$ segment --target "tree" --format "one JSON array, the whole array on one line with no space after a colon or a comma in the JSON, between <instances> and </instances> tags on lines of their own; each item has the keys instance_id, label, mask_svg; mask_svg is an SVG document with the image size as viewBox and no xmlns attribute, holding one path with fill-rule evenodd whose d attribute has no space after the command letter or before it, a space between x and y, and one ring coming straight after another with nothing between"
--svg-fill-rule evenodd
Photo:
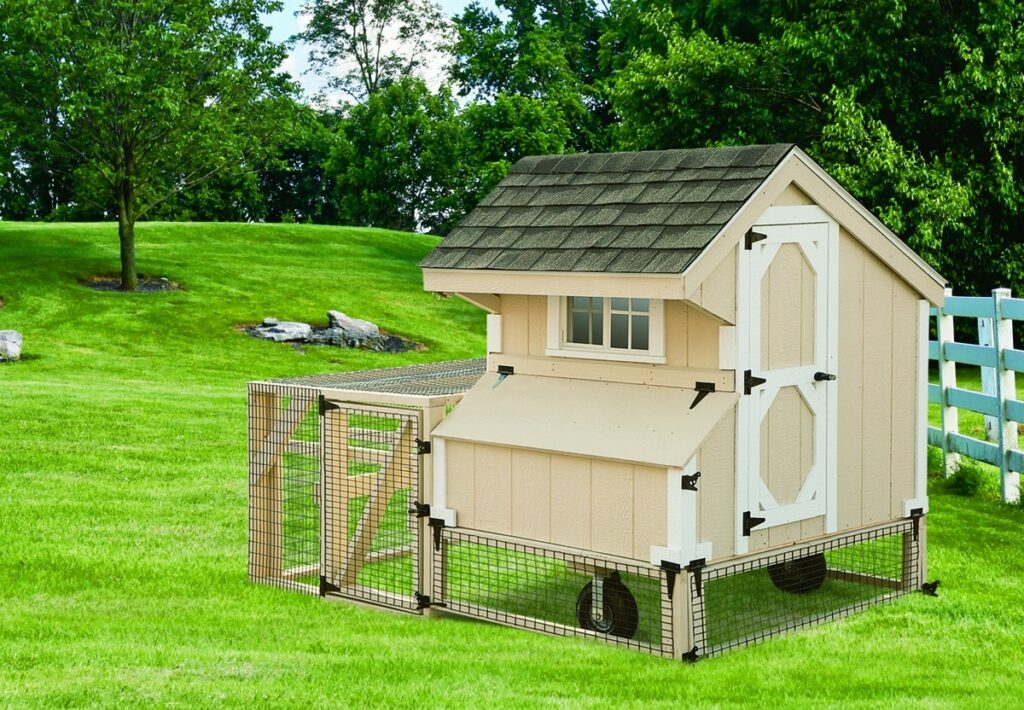
<instances>
[{"instance_id":1,"label":"tree","mask_svg":"<svg viewBox=\"0 0 1024 710\"><path fill-rule=\"evenodd\" d=\"M445 233L453 220L464 212L467 196L476 193L477 167L468 157L469 149L465 127L458 113L458 105L446 87L433 94L421 79L405 77L370 95L365 103L352 107L340 127L337 145L327 165L329 173L337 183L340 200L340 218L344 223L410 231L421 229Z\"/></svg>"},{"instance_id":2,"label":"tree","mask_svg":"<svg viewBox=\"0 0 1024 710\"><path fill-rule=\"evenodd\" d=\"M0 72L32 72L48 90L37 92L35 83L3 84L4 100L29 111L51 111L57 126L46 138L48 145L57 144L72 157L78 196L109 207L118 217L122 288L136 289L135 222L166 200L214 178L252 164L273 150L276 118L281 103L293 89L287 79L275 71L285 56L283 48L269 41L269 29L261 24L260 14L279 8L280 3L268 0L52 0L43 4L31 0L6 0L0 4Z\"/></svg>"},{"instance_id":3,"label":"tree","mask_svg":"<svg viewBox=\"0 0 1024 710\"><path fill-rule=\"evenodd\" d=\"M432 0L309 0L301 10L310 16L308 27L296 37L311 45L310 60L320 73L331 75L330 86L344 92L357 101L364 101L371 95L404 77L413 76L424 66L427 57L438 46L447 24L437 3ZM344 72L339 76L332 76L339 68Z\"/></svg>"}]
</instances>

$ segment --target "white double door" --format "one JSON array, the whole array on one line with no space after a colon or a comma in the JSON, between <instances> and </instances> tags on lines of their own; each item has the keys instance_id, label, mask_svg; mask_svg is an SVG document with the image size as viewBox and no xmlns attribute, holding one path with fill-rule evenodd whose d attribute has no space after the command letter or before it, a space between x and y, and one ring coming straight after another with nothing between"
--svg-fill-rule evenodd
<instances>
[{"instance_id":1,"label":"white double door","mask_svg":"<svg viewBox=\"0 0 1024 710\"><path fill-rule=\"evenodd\" d=\"M770 208L740 246L739 272L741 288L737 326L740 340L737 386L741 389L737 449L737 539L742 553L752 532L824 516L825 532L835 529L837 362L838 273L838 227L820 208L810 206Z\"/></svg>"}]
</instances>

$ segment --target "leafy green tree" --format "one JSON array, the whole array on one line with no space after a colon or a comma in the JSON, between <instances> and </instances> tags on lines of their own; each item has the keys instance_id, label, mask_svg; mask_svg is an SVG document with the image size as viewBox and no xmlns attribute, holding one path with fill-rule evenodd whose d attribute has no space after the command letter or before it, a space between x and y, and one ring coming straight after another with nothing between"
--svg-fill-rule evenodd
<instances>
[{"instance_id":1,"label":"leafy green tree","mask_svg":"<svg viewBox=\"0 0 1024 710\"><path fill-rule=\"evenodd\" d=\"M320 73L330 76L330 85L346 93L358 102L404 77L415 75L424 65L425 58L437 45L446 27L440 8L434 0L311 0L302 7L310 19L306 30L296 37L311 46L310 60Z\"/></svg>"},{"instance_id":2,"label":"leafy green tree","mask_svg":"<svg viewBox=\"0 0 1024 710\"><path fill-rule=\"evenodd\" d=\"M173 196L256 161L273 150L279 106L292 87L276 70L285 55L282 47L271 42L259 15L280 7L274 0L50 0L42 4L33 0L5 0L0 5L0 73L30 72L49 90L38 92L36 83L3 84L5 102L36 111L53 110L58 126L46 139L57 143L73 157L79 196L109 205L118 218L122 288L133 291L137 286L134 222Z\"/></svg>"},{"instance_id":3,"label":"leafy green tree","mask_svg":"<svg viewBox=\"0 0 1024 710\"><path fill-rule=\"evenodd\" d=\"M458 114L458 104L446 88L433 94L421 79L404 77L369 96L365 103L351 107L339 131L338 142L326 167L336 181L340 200L340 218L345 223L410 231L421 229L445 233L453 219L463 212L466 195L476 192L473 185L478 173L469 159L465 128Z\"/></svg>"}]
</instances>

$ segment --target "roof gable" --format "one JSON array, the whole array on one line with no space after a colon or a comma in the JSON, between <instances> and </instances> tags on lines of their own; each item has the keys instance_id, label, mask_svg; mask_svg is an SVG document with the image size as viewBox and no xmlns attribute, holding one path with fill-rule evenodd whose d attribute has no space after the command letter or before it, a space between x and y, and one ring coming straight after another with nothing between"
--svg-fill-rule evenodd
<instances>
[{"instance_id":1,"label":"roof gable","mask_svg":"<svg viewBox=\"0 0 1024 710\"><path fill-rule=\"evenodd\" d=\"M471 211L420 264L423 268L517 271L681 274L742 207L794 146L786 144L756 146L531 157L516 162L508 176Z\"/></svg>"}]
</instances>

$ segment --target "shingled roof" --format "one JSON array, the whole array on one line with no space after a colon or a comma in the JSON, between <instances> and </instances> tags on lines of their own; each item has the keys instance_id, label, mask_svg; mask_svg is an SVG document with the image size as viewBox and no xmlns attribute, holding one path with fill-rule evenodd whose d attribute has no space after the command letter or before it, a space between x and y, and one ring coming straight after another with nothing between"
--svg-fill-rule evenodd
<instances>
[{"instance_id":1,"label":"shingled roof","mask_svg":"<svg viewBox=\"0 0 1024 710\"><path fill-rule=\"evenodd\" d=\"M478 204L420 264L424 268L634 273L681 273L697 257L789 152L791 144L757 146L525 157L513 166L508 176Z\"/></svg>"}]
</instances>

